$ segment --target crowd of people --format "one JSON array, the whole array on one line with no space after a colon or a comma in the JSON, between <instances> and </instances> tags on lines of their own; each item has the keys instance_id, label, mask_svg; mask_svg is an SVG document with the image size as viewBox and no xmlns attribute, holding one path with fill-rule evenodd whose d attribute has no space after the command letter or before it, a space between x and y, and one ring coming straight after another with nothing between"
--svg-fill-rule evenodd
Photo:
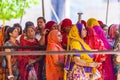
<instances>
[{"instance_id":1,"label":"crowd of people","mask_svg":"<svg viewBox=\"0 0 120 80\"><path fill-rule=\"evenodd\" d=\"M19 23L12 24L14 25L12 26L7 25L0 28L0 46L46 46L46 51L90 51L109 50L113 50L117 51L120 50L120 40L119 29L120 29L118 24L112 24L108 26L101 21L94 18L90 18L86 21L84 20L76 21L76 23L72 23L72 20L68 18L63 19L60 23L51 20L51 21L46 22L45 18L43 17L38 17L37 21L37 25L36 28L34 24L32 21L28 21L25 23L25 27L23 30L22 27ZM120 80L120 55L116 54L95 54L77 53L69 55L65 54L61 54L41 55L11 55L1 56L0 61L0 80ZM40 51L40 49L34 48L36 49L26 48L19 49L15 48L5 48L4 50L5 52L18 51Z\"/></svg>"}]
</instances>

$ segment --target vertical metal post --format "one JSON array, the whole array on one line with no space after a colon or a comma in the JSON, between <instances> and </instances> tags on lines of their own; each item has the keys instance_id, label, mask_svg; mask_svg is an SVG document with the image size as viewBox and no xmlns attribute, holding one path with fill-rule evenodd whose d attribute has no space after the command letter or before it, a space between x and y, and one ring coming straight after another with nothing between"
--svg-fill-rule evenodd
<instances>
[{"instance_id":1,"label":"vertical metal post","mask_svg":"<svg viewBox=\"0 0 120 80\"><path fill-rule=\"evenodd\" d=\"M44 0L42 0L42 16L45 17L44 8Z\"/></svg>"},{"instance_id":2,"label":"vertical metal post","mask_svg":"<svg viewBox=\"0 0 120 80\"><path fill-rule=\"evenodd\" d=\"M78 23L81 23L81 17L83 13L78 13Z\"/></svg>"},{"instance_id":3,"label":"vertical metal post","mask_svg":"<svg viewBox=\"0 0 120 80\"><path fill-rule=\"evenodd\" d=\"M107 4L106 15L106 25L108 21L108 17L109 5L109 0L107 0Z\"/></svg>"}]
</instances>

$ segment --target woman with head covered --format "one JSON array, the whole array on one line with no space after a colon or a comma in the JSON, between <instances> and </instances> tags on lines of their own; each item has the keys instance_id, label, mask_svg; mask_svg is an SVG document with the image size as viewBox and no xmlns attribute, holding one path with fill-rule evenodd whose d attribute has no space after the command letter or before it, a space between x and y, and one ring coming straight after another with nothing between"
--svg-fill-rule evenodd
<instances>
[{"instance_id":1,"label":"woman with head covered","mask_svg":"<svg viewBox=\"0 0 120 80\"><path fill-rule=\"evenodd\" d=\"M63 69L64 59L64 55L58 54L49 54L51 55L46 55L46 79L49 80L63 80ZM52 30L48 35L47 52L48 51L63 51L63 49L61 45L62 38L61 33L57 30Z\"/></svg>"},{"instance_id":2,"label":"woman with head covered","mask_svg":"<svg viewBox=\"0 0 120 80\"><path fill-rule=\"evenodd\" d=\"M93 54L87 54L81 53L83 54L79 54L75 53L77 54L71 55L66 56L65 63L65 71L64 80L88 80L92 79L91 74L92 76L95 72L96 74L96 66L97 68L100 64L99 63L95 63L93 60L94 56ZM90 51L91 49L85 42L83 38L86 37L87 32L85 28L82 24L79 23L75 25L71 28L69 35L68 42L68 46L70 50L81 51Z\"/></svg>"}]
</instances>

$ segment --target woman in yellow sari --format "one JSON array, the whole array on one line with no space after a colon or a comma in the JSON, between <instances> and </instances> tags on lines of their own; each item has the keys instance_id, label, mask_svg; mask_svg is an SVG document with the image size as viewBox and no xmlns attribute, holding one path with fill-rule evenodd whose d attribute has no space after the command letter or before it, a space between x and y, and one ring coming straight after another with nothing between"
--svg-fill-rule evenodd
<instances>
[{"instance_id":1,"label":"woman in yellow sari","mask_svg":"<svg viewBox=\"0 0 120 80\"><path fill-rule=\"evenodd\" d=\"M90 80L92 79L91 75L97 71L94 69L100 65L99 63L95 63L93 60L93 56L95 55L91 54L75 54L73 55L68 55L66 56L65 65L64 72L65 70L64 79L65 80ZM68 41L68 47L70 50L81 51L89 51L92 49L85 43L83 38L86 36L87 32L85 28L82 24L78 23L75 26L74 24L70 31Z\"/></svg>"}]
</instances>

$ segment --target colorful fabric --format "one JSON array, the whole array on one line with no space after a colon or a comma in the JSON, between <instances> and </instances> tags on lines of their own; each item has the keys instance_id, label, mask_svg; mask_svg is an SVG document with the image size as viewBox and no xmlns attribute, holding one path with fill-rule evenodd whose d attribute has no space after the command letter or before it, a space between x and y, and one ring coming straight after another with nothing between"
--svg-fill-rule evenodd
<instances>
[{"instance_id":1,"label":"colorful fabric","mask_svg":"<svg viewBox=\"0 0 120 80\"><path fill-rule=\"evenodd\" d=\"M112 55L108 54L106 55L106 59L103 63L103 68L104 72L103 70L103 76L104 80L114 80L114 79L113 75L114 77L113 70L112 57ZM104 33L101 27L97 26L95 26L93 27L95 31L99 36L104 43L105 47L107 50L111 50L112 49L106 38Z\"/></svg>"},{"instance_id":2,"label":"colorful fabric","mask_svg":"<svg viewBox=\"0 0 120 80\"><path fill-rule=\"evenodd\" d=\"M117 24L112 24L109 29L109 30L108 34L110 39L115 39L117 35L116 34L117 30L118 32L119 25Z\"/></svg>"},{"instance_id":3,"label":"colorful fabric","mask_svg":"<svg viewBox=\"0 0 120 80\"><path fill-rule=\"evenodd\" d=\"M19 74L18 61L17 56L11 56L12 69L14 77L15 80L19 80ZM4 46L16 46L14 44L9 41L7 41ZM16 51L16 49L11 49L11 51ZM8 71L6 75L7 75L8 77L9 73ZM16 41L17 46L18 45L18 41Z\"/></svg>"},{"instance_id":4,"label":"colorful fabric","mask_svg":"<svg viewBox=\"0 0 120 80\"><path fill-rule=\"evenodd\" d=\"M86 25L91 27L96 26L100 26L100 25L96 19L95 18L91 18L87 20L87 24Z\"/></svg>"},{"instance_id":5,"label":"colorful fabric","mask_svg":"<svg viewBox=\"0 0 120 80\"><path fill-rule=\"evenodd\" d=\"M72 27L72 21L70 19L66 18L67 19L62 20L61 25L61 29L63 32L64 28L68 27Z\"/></svg>"},{"instance_id":6,"label":"colorful fabric","mask_svg":"<svg viewBox=\"0 0 120 80\"><path fill-rule=\"evenodd\" d=\"M45 26L45 30L46 29L50 30L48 32L45 36L45 43L47 46L47 37L49 33L52 29L53 25L57 23L53 21L48 21Z\"/></svg>"},{"instance_id":7,"label":"colorful fabric","mask_svg":"<svg viewBox=\"0 0 120 80\"><path fill-rule=\"evenodd\" d=\"M98 26L95 26L93 27L95 31L99 36L102 41L103 41L104 45L107 50L111 50L112 49L109 43L108 42L104 32L103 32L102 28Z\"/></svg>"},{"instance_id":8,"label":"colorful fabric","mask_svg":"<svg viewBox=\"0 0 120 80\"><path fill-rule=\"evenodd\" d=\"M4 28L0 28L0 46L3 46L4 44Z\"/></svg>"},{"instance_id":9,"label":"colorful fabric","mask_svg":"<svg viewBox=\"0 0 120 80\"><path fill-rule=\"evenodd\" d=\"M71 28L72 26L72 21L70 19L66 18L63 20L62 19L61 26L62 39L62 44L61 42L62 46L65 46L66 48L67 44L68 36L66 32L65 33L65 28Z\"/></svg>"},{"instance_id":10,"label":"colorful fabric","mask_svg":"<svg viewBox=\"0 0 120 80\"><path fill-rule=\"evenodd\" d=\"M103 42L100 38L96 33L94 29L92 27L88 27L86 28L87 30L87 36L85 38L86 43L94 50L106 50L106 49ZM103 63L101 62L105 61L106 57L105 54L95 54L94 57L94 61L96 62L100 62ZM102 65L102 64L100 66L98 69L100 72L102 77L103 70Z\"/></svg>"},{"instance_id":11,"label":"colorful fabric","mask_svg":"<svg viewBox=\"0 0 120 80\"><path fill-rule=\"evenodd\" d=\"M69 46L70 50L91 50L91 49L84 41L79 35L79 33L82 33L78 31L81 31L77 29L79 28L77 28L78 26L81 27L83 26L78 25L74 25L71 29L69 35L68 42L69 40L68 44L68 48ZM72 80L70 79L71 77L69 79L68 77L69 75L73 77L71 78L73 79L74 78L78 79L83 78L81 79L86 79L87 77L81 74L82 73L76 74L74 74L70 75L70 73L68 73L74 69L73 67L75 64L73 59L72 61L73 57L74 56L79 56L80 58L81 59L87 62L93 62L93 57L92 56L94 55L82 54L74 54L76 55L71 56L71 55L66 56L65 67L65 73L64 80ZM91 69L93 69L89 67L85 67L81 66L87 74L88 71L88 73L92 73ZM78 67L76 67L77 72L78 71ZM74 75L78 75L79 76L74 76ZM90 76L89 77L90 79Z\"/></svg>"},{"instance_id":12,"label":"colorful fabric","mask_svg":"<svg viewBox=\"0 0 120 80\"><path fill-rule=\"evenodd\" d=\"M49 80L63 80L63 67L56 65L58 63L64 64L64 55L61 55L55 54L53 55L46 55L46 79ZM63 51L63 48L61 47L60 40L58 38L58 30L53 30L49 33L48 38L48 40L47 49L45 50L50 51Z\"/></svg>"},{"instance_id":13,"label":"colorful fabric","mask_svg":"<svg viewBox=\"0 0 120 80\"><path fill-rule=\"evenodd\" d=\"M41 80L41 70L40 69L43 69L41 68L42 65L41 64L39 64L39 61L35 63L33 63L33 65L30 66L28 66L28 62L30 59L33 59L33 60L40 57L40 56L36 56L34 55L34 56L33 55L30 55L28 56L28 55L24 56L21 55L21 56L18 56L18 65L20 70L20 76L22 78L22 80L28 80L28 75L29 75L29 69L31 69L31 67L34 67L36 74L37 74L37 80ZM38 46L38 44L39 43L38 40L36 39L33 42L28 41L27 39L22 39L20 43L20 46ZM39 49L20 49L20 51L34 51ZM28 66L28 67L27 67Z\"/></svg>"}]
</instances>

